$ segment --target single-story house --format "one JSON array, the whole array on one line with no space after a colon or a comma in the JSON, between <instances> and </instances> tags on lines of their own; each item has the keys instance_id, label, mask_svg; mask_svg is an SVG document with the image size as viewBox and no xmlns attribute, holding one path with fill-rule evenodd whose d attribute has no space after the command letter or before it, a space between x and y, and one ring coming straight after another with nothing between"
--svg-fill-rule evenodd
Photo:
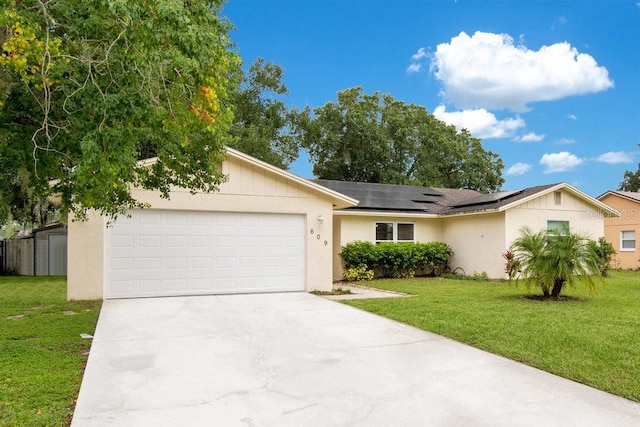
<instances>
[{"instance_id":1,"label":"single-story house","mask_svg":"<svg viewBox=\"0 0 640 427\"><path fill-rule=\"evenodd\" d=\"M606 240L612 244L617 253L614 257L614 267L626 269L635 269L640 267L640 253L636 243L636 236L640 236L640 192L614 191L609 191L598 197L599 200L615 209L620 213L620 217L612 216L605 216L604 221L604 235Z\"/></svg>"},{"instance_id":2,"label":"single-story house","mask_svg":"<svg viewBox=\"0 0 640 427\"><path fill-rule=\"evenodd\" d=\"M340 248L347 243L357 240L376 242L389 241L402 241L415 242L440 241L448 244L454 252L449 264L453 270L462 270L467 274L486 272L490 278L505 278L505 261L502 255L519 235L523 225L535 231L557 227L562 223L568 225L572 231L583 233L595 240L604 235L604 216L618 216L614 209L565 183L536 186L519 190L485 194L469 190L319 180L313 181L360 201L358 205L334 210L333 233L334 246L333 267L333 279L342 279L342 267L339 256Z\"/></svg>"},{"instance_id":3,"label":"single-story house","mask_svg":"<svg viewBox=\"0 0 640 427\"><path fill-rule=\"evenodd\" d=\"M564 183L484 195L475 191L314 180L304 179L232 149L228 149L226 159L220 167L229 180L220 185L219 192L190 194L187 190L173 189L170 199L163 199L158 192L134 189L132 196L151 207L119 217L108 226L105 218L90 211L87 221L68 221L68 299L90 299L287 291L331 290L333 281L342 278L342 266L338 255L343 245L354 240L387 241L441 241L450 245L455 252L450 264L467 272L486 271L490 277L504 277L503 254L524 224L538 230L565 221L572 229L589 232L594 238L604 235L604 213L617 214L613 209Z\"/></svg>"}]
</instances>

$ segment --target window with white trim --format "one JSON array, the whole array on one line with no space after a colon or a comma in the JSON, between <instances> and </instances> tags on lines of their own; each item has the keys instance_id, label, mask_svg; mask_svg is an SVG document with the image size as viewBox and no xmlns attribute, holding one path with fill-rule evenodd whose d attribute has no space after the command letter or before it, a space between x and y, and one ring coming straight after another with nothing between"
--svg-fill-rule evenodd
<instances>
[{"instance_id":1,"label":"window with white trim","mask_svg":"<svg viewBox=\"0 0 640 427\"><path fill-rule=\"evenodd\" d=\"M620 251L635 251L636 247L636 240L635 231L631 230L632 231L620 231Z\"/></svg>"},{"instance_id":2,"label":"window with white trim","mask_svg":"<svg viewBox=\"0 0 640 427\"><path fill-rule=\"evenodd\" d=\"M561 234L566 231L569 230L569 221L567 220L548 220L547 223L547 231L548 231L555 234Z\"/></svg>"},{"instance_id":3,"label":"window with white trim","mask_svg":"<svg viewBox=\"0 0 640 427\"><path fill-rule=\"evenodd\" d=\"M415 242L415 223L388 222L377 222L375 226L375 243L388 242Z\"/></svg>"}]
</instances>

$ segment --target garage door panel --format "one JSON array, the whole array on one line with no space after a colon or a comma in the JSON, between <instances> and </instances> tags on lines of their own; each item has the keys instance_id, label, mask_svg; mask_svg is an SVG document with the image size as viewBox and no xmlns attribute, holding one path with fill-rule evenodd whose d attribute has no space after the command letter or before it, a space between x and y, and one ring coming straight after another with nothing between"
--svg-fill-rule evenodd
<instances>
[{"instance_id":1,"label":"garage door panel","mask_svg":"<svg viewBox=\"0 0 640 427\"><path fill-rule=\"evenodd\" d=\"M105 238L105 297L110 298L122 298L146 296L191 295L197 294L304 290L305 270L305 244L304 219L302 215L223 213L149 210L133 212L131 218L121 217L107 230Z\"/></svg>"}]
</instances>

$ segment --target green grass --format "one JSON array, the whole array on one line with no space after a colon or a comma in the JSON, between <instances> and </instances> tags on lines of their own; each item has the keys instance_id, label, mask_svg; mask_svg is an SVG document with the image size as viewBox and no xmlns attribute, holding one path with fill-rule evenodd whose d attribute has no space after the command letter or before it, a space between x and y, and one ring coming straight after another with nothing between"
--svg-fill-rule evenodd
<instances>
[{"instance_id":1,"label":"green grass","mask_svg":"<svg viewBox=\"0 0 640 427\"><path fill-rule=\"evenodd\" d=\"M521 284L517 285L502 281L481 281L428 278L385 280L370 282L373 287L413 294L411 298L348 300L344 303L436 333L544 370L635 401L640 401L640 272L615 271L598 287L595 295L589 295L586 286L564 289L563 295L578 297L578 301L539 301L523 298L524 295L537 294L536 290L529 291Z\"/></svg>"},{"instance_id":2,"label":"green grass","mask_svg":"<svg viewBox=\"0 0 640 427\"><path fill-rule=\"evenodd\" d=\"M66 279L61 277L0 277L0 426L64 426L70 423L91 341L80 337L81 333L93 334L102 301L66 302Z\"/></svg>"}]
</instances>

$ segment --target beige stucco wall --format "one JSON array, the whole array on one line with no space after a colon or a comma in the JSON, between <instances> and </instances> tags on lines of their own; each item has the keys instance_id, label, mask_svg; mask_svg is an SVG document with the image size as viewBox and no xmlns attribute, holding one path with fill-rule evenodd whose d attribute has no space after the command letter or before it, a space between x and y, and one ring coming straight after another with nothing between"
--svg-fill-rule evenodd
<instances>
[{"instance_id":1,"label":"beige stucco wall","mask_svg":"<svg viewBox=\"0 0 640 427\"><path fill-rule=\"evenodd\" d=\"M222 171L229 176L228 182L221 184L219 192L193 194L181 189L174 189L169 200L161 198L157 192L141 190L133 190L133 196L139 201L150 204L151 209L161 209L203 211L301 214L306 216L306 280L305 289L310 290L330 290L332 285L332 276L330 267L332 260L332 215L333 205L330 197L286 177L277 174L242 159L231 157L222 164ZM86 222L69 222L68 257L68 299L103 299L104 228L106 223L103 218L92 213ZM323 215L324 223L318 221L318 214Z\"/></svg>"},{"instance_id":2,"label":"beige stucco wall","mask_svg":"<svg viewBox=\"0 0 640 427\"><path fill-rule=\"evenodd\" d=\"M504 260L502 256L505 250L505 231L504 212L496 213L464 215L445 217L443 221L443 241L451 247L454 253L449 262L451 269L462 268L467 275L471 275L475 272L479 273L486 272L490 278L504 278Z\"/></svg>"},{"instance_id":3,"label":"beige stucco wall","mask_svg":"<svg viewBox=\"0 0 640 427\"><path fill-rule=\"evenodd\" d=\"M415 224L414 230L416 242L442 241L442 235L440 223L440 219L436 217L425 218L414 215L406 215L390 216L386 213L381 215L361 213L353 214L336 211L334 220L335 224L334 235L333 268L333 276L334 280L341 280L343 277L343 263L339 256L342 246L354 241L375 241L375 226L376 222L390 222L413 223Z\"/></svg>"},{"instance_id":4,"label":"beige stucco wall","mask_svg":"<svg viewBox=\"0 0 640 427\"><path fill-rule=\"evenodd\" d=\"M520 231L523 226L527 226L534 232L546 229L548 220L568 220L572 232L583 234L595 240L604 235L604 217L608 214L593 204L589 204L569 191L561 190L561 204L556 205L553 192L539 197L512 208L506 211L506 241L508 246L520 235Z\"/></svg>"},{"instance_id":5,"label":"beige stucco wall","mask_svg":"<svg viewBox=\"0 0 640 427\"><path fill-rule=\"evenodd\" d=\"M640 256L638 244L638 239L640 239L640 203L612 194L606 194L600 200L620 212L621 216L617 217L607 216L604 220L604 229L605 239L613 245L617 252L614 258L613 264L614 268L633 269L640 268ZM636 249L621 251L621 231L635 231L636 235Z\"/></svg>"}]
</instances>

